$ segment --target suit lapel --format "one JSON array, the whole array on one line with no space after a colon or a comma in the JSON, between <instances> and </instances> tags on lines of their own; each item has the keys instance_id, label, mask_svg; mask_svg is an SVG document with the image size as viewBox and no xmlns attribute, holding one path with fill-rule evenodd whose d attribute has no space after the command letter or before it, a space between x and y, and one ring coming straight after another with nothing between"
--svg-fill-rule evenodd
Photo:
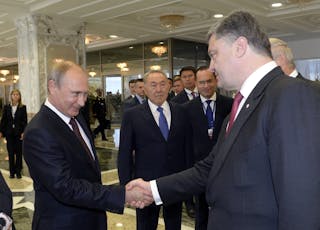
<instances>
[{"instance_id":1,"label":"suit lapel","mask_svg":"<svg viewBox=\"0 0 320 230\"><path fill-rule=\"evenodd\" d=\"M79 122L81 126L88 138L90 142L91 148L93 152L94 158L95 156L95 160L94 162L95 168L100 175L100 168L98 158L96 152L94 143L91 132L88 128L83 117L79 114L76 118L78 122ZM92 163L91 161L92 161L88 155L87 157L89 162Z\"/></svg>"},{"instance_id":2,"label":"suit lapel","mask_svg":"<svg viewBox=\"0 0 320 230\"><path fill-rule=\"evenodd\" d=\"M232 128L227 137L225 137L226 132L226 128L230 115L226 118L223 124L222 129L220 133L218 142L217 146L215 155L214 166L211 170L210 177L215 177L219 172L223 165L225 160L231 149L235 141L240 134L241 129L246 122L259 104L264 95L265 88L269 85L269 83L273 81L281 72L280 68L278 67L269 73L258 83L245 102L234 123Z\"/></svg>"},{"instance_id":3,"label":"suit lapel","mask_svg":"<svg viewBox=\"0 0 320 230\"><path fill-rule=\"evenodd\" d=\"M100 164L98 163L98 159L95 154L95 162L96 163L92 163L92 161L87 154L84 149L79 142L79 141L73 132L68 126L57 114L47 107L47 106L43 105L42 108L45 114L52 118L50 120L52 121L51 126L53 126L61 134L62 132L65 137L66 135L65 140L71 142L71 145L74 146L75 151L69 154L81 154L80 157L84 159L91 168L100 175L99 167L96 166ZM90 141L90 142L92 146L92 140L91 135L88 135L88 130L86 131L87 128L83 125L84 119L80 118L81 119L77 119L84 130ZM95 150L94 145L92 148L94 153L95 153Z\"/></svg>"},{"instance_id":4,"label":"suit lapel","mask_svg":"<svg viewBox=\"0 0 320 230\"><path fill-rule=\"evenodd\" d=\"M151 130L156 130L158 136L160 136L165 140L158 125L157 124L150 109L149 105L147 102L142 104L143 114L146 124L150 124L151 126ZM170 136L170 133L169 134Z\"/></svg>"}]
</instances>

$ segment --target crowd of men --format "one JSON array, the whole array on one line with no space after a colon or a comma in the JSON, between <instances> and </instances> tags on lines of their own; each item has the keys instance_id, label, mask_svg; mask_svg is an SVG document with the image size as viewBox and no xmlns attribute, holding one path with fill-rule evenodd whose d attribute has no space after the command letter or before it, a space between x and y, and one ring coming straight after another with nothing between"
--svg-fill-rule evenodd
<instances>
[{"instance_id":1,"label":"crowd of men","mask_svg":"<svg viewBox=\"0 0 320 230\"><path fill-rule=\"evenodd\" d=\"M193 67L185 65L171 82L163 71L155 70L146 73L142 79L138 79L128 82L132 94L124 100L118 159L119 186L103 185L93 138L80 109L85 106L88 90L88 74L79 66L71 62L61 62L54 67L47 80L48 98L26 128L23 143L24 156L34 183L35 195L35 208L32 229L107 229L106 210L122 214L125 203L136 207L137 230L156 230L161 206L166 230L181 230L182 201L186 202L188 215L195 214L195 230L214 229L267 230L302 229L316 230L320 228L320 214L319 144L320 92L319 87L302 77L295 68L291 51L285 42L278 39L269 39L251 13L240 11L231 14L210 31L208 52L211 59L210 66ZM12 196L0 172L0 219L6 230L11 228ZM237 92L234 99L220 94L218 87ZM102 101L98 92L97 103L101 105ZM195 210L190 212L195 197ZM99 128L94 133L101 132Z\"/></svg>"}]
</instances>

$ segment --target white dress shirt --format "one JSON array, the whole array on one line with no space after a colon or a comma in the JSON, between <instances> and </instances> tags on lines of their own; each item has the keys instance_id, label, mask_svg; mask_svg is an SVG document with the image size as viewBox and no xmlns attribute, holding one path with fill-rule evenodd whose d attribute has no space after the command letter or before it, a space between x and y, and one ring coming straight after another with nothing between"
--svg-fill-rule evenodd
<instances>
[{"instance_id":1,"label":"white dress shirt","mask_svg":"<svg viewBox=\"0 0 320 230\"><path fill-rule=\"evenodd\" d=\"M71 118L67 116L66 116L62 113L55 107L50 103L48 99L47 98L44 104L46 106L59 116L69 127L72 131L73 130L71 125L69 123ZM78 121L75 119L79 128L80 133L87 146L90 151L90 152L92 156L94 160L95 158L93 152L93 150L90 142L89 139L82 128Z\"/></svg>"}]
</instances>

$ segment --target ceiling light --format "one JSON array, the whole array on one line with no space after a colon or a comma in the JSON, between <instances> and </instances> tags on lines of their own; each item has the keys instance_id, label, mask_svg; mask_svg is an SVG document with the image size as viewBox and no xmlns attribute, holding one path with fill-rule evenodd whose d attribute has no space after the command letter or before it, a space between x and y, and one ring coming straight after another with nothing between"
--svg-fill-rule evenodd
<instances>
[{"instance_id":1,"label":"ceiling light","mask_svg":"<svg viewBox=\"0 0 320 230\"><path fill-rule=\"evenodd\" d=\"M133 46L129 46L129 49L133 49L134 47Z\"/></svg>"},{"instance_id":2,"label":"ceiling light","mask_svg":"<svg viewBox=\"0 0 320 230\"><path fill-rule=\"evenodd\" d=\"M214 18L223 18L223 14L214 14Z\"/></svg>"},{"instance_id":3,"label":"ceiling light","mask_svg":"<svg viewBox=\"0 0 320 230\"><path fill-rule=\"evenodd\" d=\"M91 71L88 73L91 77L95 77L97 73L95 71Z\"/></svg>"},{"instance_id":4,"label":"ceiling light","mask_svg":"<svg viewBox=\"0 0 320 230\"><path fill-rule=\"evenodd\" d=\"M275 8L283 6L281 5L283 4L279 2L277 3L272 3L271 6Z\"/></svg>"},{"instance_id":5,"label":"ceiling light","mask_svg":"<svg viewBox=\"0 0 320 230\"><path fill-rule=\"evenodd\" d=\"M121 72L128 72L129 70L129 68L127 67L123 67L125 68L121 68Z\"/></svg>"},{"instance_id":6,"label":"ceiling light","mask_svg":"<svg viewBox=\"0 0 320 230\"><path fill-rule=\"evenodd\" d=\"M116 66L121 69L127 67L127 63L123 62L125 63L117 63L117 65Z\"/></svg>"},{"instance_id":7,"label":"ceiling light","mask_svg":"<svg viewBox=\"0 0 320 230\"><path fill-rule=\"evenodd\" d=\"M2 82L6 81L6 78L5 77L1 77L0 80Z\"/></svg>"},{"instance_id":8,"label":"ceiling light","mask_svg":"<svg viewBox=\"0 0 320 230\"><path fill-rule=\"evenodd\" d=\"M0 70L0 73L5 76L9 74L11 72L9 70L3 69L5 70Z\"/></svg>"},{"instance_id":9,"label":"ceiling light","mask_svg":"<svg viewBox=\"0 0 320 230\"><path fill-rule=\"evenodd\" d=\"M163 46L155 46L153 47L152 47L151 51L156 54L160 57L165 53L167 52L167 47Z\"/></svg>"},{"instance_id":10,"label":"ceiling light","mask_svg":"<svg viewBox=\"0 0 320 230\"><path fill-rule=\"evenodd\" d=\"M118 38L118 36L116 35L109 35L109 38Z\"/></svg>"},{"instance_id":11,"label":"ceiling light","mask_svg":"<svg viewBox=\"0 0 320 230\"><path fill-rule=\"evenodd\" d=\"M162 27L170 31L172 31L178 27L182 24L185 18L185 16L181 15L171 14L173 15L166 15L160 16L160 23Z\"/></svg>"},{"instance_id":12,"label":"ceiling light","mask_svg":"<svg viewBox=\"0 0 320 230\"><path fill-rule=\"evenodd\" d=\"M19 75L14 75L14 77L12 77L16 80L19 80Z\"/></svg>"},{"instance_id":13,"label":"ceiling light","mask_svg":"<svg viewBox=\"0 0 320 230\"><path fill-rule=\"evenodd\" d=\"M159 65L152 65L151 67L150 65L150 70L161 70L161 66Z\"/></svg>"}]
</instances>

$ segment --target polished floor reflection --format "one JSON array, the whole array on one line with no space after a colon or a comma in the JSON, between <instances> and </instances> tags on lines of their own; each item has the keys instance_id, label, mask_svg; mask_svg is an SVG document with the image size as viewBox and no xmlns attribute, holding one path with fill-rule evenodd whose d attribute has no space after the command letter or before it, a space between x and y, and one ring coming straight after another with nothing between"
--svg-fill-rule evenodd
<instances>
[{"instance_id":1,"label":"polished floor reflection","mask_svg":"<svg viewBox=\"0 0 320 230\"><path fill-rule=\"evenodd\" d=\"M13 216L15 224L17 230L30 230L34 207L34 198L33 183L28 171L26 164L24 163L22 172L23 176L22 179L10 179L9 176L6 146L3 139L0 140L0 169L13 193L13 203L14 205ZM112 130L108 130L107 135L108 141L101 141L101 138L97 137L96 141L97 153L99 158L102 174L102 178L103 184L118 184L118 176L116 168L116 163L118 147L119 133L119 129ZM107 213L108 217L108 230L131 230L135 229L135 210L131 208L125 208L124 215L119 215L111 213ZM192 219L187 216L185 210L183 212L182 230L189 230L194 229L194 219ZM161 230L165 229L163 219L159 217L159 222L158 229Z\"/></svg>"}]
</instances>

